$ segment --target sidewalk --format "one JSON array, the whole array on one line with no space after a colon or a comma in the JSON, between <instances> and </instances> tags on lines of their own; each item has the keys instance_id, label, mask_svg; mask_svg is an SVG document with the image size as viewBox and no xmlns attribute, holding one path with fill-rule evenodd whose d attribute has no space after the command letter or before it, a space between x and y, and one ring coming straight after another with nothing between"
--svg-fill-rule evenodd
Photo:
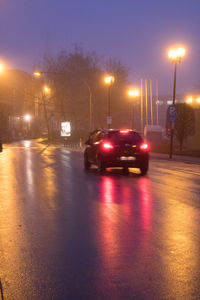
<instances>
[{"instance_id":1,"label":"sidewalk","mask_svg":"<svg viewBox=\"0 0 200 300\"><path fill-rule=\"evenodd\" d=\"M171 160L169 157L169 154L153 153L154 152L150 153L150 158L155 159L162 159L170 161L177 161L193 164L199 164L200 166L200 157L183 156L179 155L173 155Z\"/></svg>"}]
</instances>

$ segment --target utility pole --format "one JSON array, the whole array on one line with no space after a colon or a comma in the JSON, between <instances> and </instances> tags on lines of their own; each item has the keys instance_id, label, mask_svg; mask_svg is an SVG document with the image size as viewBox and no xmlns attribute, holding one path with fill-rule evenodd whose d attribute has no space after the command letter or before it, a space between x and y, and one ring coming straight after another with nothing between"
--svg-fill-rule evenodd
<instances>
[{"instance_id":1,"label":"utility pole","mask_svg":"<svg viewBox=\"0 0 200 300\"><path fill-rule=\"evenodd\" d=\"M143 116L144 118L143 113L143 81L141 78L141 133L143 137L143 130L144 132L143 123Z\"/></svg>"},{"instance_id":2,"label":"utility pole","mask_svg":"<svg viewBox=\"0 0 200 300\"><path fill-rule=\"evenodd\" d=\"M150 78L150 98L151 112L151 125L153 125L153 107L152 92L152 82Z\"/></svg>"}]
</instances>

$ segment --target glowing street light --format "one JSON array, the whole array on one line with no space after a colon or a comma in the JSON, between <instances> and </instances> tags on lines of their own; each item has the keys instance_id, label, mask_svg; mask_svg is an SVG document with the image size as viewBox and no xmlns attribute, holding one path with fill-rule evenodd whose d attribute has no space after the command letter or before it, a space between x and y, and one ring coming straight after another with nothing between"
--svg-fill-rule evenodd
<instances>
[{"instance_id":1,"label":"glowing street light","mask_svg":"<svg viewBox=\"0 0 200 300\"><path fill-rule=\"evenodd\" d=\"M171 111L175 111L176 110L175 106L175 102L176 86L176 80L177 64L181 62L181 60L185 55L186 50L182 47L180 47L175 49L170 49L168 53L168 56L172 62L175 66L174 73L174 79L173 94L173 98L172 107ZM171 127L170 144L170 151L169 156L170 160L172 157L173 149L173 145L174 127L174 122L171 122Z\"/></svg>"},{"instance_id":2,"label":"glowing street light","mask_svg":"<svg viewBox=\"0 0 200 300\"><path fill-rule=\"evenodd\" d=\"M137 89L132 89L128 90L128 95L129 97L133 97L134 98L139 96L140 94L139 90Z\"/></svg>"},{"instance_id":3,"label":"glowing street light","mask_svg":"<svg viewBox=\"0 0 200 300\"><path fill-rule=\"evenodd\" d=\"M198 97L196 98L194 95L193 97L189 97L184 101L188 104L194 104L195 106L195 103L200 104L200 97ZM193 98L195 97L195 99Z\"/></svg>"},{"instance_id":4,"label":"glowing street light","mask_svg":"<svg viewBox=\"0 0 200 300\"><path fill-rule=\"evenodd\" d=\"M193 101L192 97L188 97L186 100L186 103L191 104Z\"/></svg>"},{"instance_id":5,"label":"glowing street light","mask_svg":"<svg viewBox=\"0 0 200 300\"><path fill-rule=\"evenodd\" d=\"M0 72L1 74L4 70L4 66L3 63L0 62Z\"/></svg>"},{"instance_id":6,"label":"glowing street light","mask_svg":"<svg viewBox=\"0 0 200 300\"><path fill-rule=\"evenodd\" d=\"M107 85L109 85L113 84L115 80L114 76L110 75L106 76L105 76L104 80Z\"/></svg>"},{"instance_id":7,"label":"glowing street light","mask_svg":"<svg viewBox=\"0 0 200 300\"><path fill-rule=\"evenodd\" d=\"M24 115L24 119L26 122L30 122L30 121L32 118L33 117L29 114L25 114L27 115Z\"/></svg>"},{"instance_id":8,"label":"glowing street light","mask_svg":"<svg viewBox=\"0 0 200 300\"><path fill-rule=\"evenodd\" d=\"M44 86L43 90L45 95L49 94L50 92L50 88L48 86Z\"/></svg>"},{"instance_id":9,"label":"glowing street light","mask_svg":"<svg viewBox=\"0 0 200 300\"><path fill-rule=\"evenodd\" d=\"M115 80L115 77L111 75L107 75L109 76L105 76L104 79L105 84L108 86L108 104L107 119L107 123L109 129L111 124L112 124L112 120L110 106L111 91L111 87Z\"/></svg>"},{"instance_id":10,"label":"glowing street light","mask_svg":"<svg viewBox=\"0 0 200 300\"><path fill-rule=\"evenodd\" d=\"M173 61L178 61L176 60L180 61L185 55L185 51L186 53L185 49L180 47L181 48L173 49L169 50L168 55L169 58Z\"/></svg>"},{"instance_id":11,"label":"glowing street light","mask_svg":"<svg viewBox=\"0 0 200 300\"><path fill-rule=\"evenodd\" d=\"M33 73L34 76L39 78L40 76L41 78L41 72L37 71Z\"/></svg>"}]
</instances>

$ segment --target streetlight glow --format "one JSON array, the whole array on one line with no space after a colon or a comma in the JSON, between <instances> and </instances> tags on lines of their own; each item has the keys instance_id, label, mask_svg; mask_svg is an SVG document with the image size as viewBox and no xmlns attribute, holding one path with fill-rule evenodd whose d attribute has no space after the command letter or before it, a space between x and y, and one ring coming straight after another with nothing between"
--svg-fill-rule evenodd
<instances>
[{"instance_id":1,"label":"streetlight glow","mask_svg":"<svg viewBox=\"0 0 200 300\"><path fill-rule=\"evenodd\" d=\"M34 76L37 77L41 77L41 72L36 71L35 73L34 71Z\"/></svg>"},{"instance_id":2,"label":"streetlight glow","mask_svg":"<svg viewBox=\"0 0 200 300\"><path fill-rule=\"evenodd\" d=\"M108 85L109 85L113 84L115 80L114 76L108 75L110 76L106 76L104 79L105 83Z\"/></svg>"},{"instance_id":3,"label":"streetlight glow","mask_svg":"<svg viewBox=\"0 0 200 300\"><path fill-rule=\"evenodd\" d=\"M186 103L192 103L193 101L192 97L189 97L186 99Z\"/></svg>"},{"instance_id":4,"label":"streetlight glow","mask_svg":"<svg viewBox=\"0 0 200 300\"><path fill-rule=\"evenodd\" d=\"M128 89L128 93L129 97L138 97L140 93L138 89L130 89L129 91Z\"/></svg>"},{"instance_id":5,"label":"streetlight glow","mask_svg":"<svg viewBox=\"0 0 200 300\"><path fill-rule=\"evenodd\" d=\"M185 56L185 52L186 52L184 48L180 47L175 49L170 49L168 53L168 57L172 60L174 61L175 60L181 60L181 58Z\"/></svg>"},{"instance_id":6,"label":"streetlight glow","mask_svg":"<svg viewBox=\"0 0 200 300\"><path fill-rule=\"evenodd\" d=\"M45 94L48 94L50 92L50 88L48 86L44 86L44 88L43 89Z\"/></svg>"},{"instance_id":7,"label":"streetlight glow","mask_svg":"<svg viewBox=\"0 0 200 300\"><path fill-rule=\"evenodd\" d=\"M4 66L3 63L0 62L0 72L1 74L4 70Z\"/></svg>"},{"instance_id":8,"label":"streetlight glow","mask_svg":"<svg viewBox=\"0 0 200 300\"><path fill-rule=\"evenodd\" d=\"M185 56L185 49L183 48L178 48L176 51L176 53L177 57L181 58Z\"/></svg>"},{"instance_id":9,"label":"streetlight glow","mask_svg":"<svg viewBox=\"0 0 200 300\"><path fill-rule=\"evenodd\" d=\"M196 102L199 103L200 103L200 97L198 98L197 98Z\"/></svg>"},{"instance_id":10,"label":"streetlight glow","mask_svg":"<svg viewBox=\"0 0 200 300\"><path fill-rule=\"evenodd\" d=\"M27 122L29 122L32 118L30 114L26 114L25 116L24 114L24 120Z\"/></svg>"}]
</instances>

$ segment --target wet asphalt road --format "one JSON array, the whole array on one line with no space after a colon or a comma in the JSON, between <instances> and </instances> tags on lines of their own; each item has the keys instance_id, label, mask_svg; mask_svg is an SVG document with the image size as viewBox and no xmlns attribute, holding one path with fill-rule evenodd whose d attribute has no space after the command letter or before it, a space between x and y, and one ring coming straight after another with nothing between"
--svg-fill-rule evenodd
<instances>
[{"instance_id":1,"label":"wet asphalt road","mask_svg":"<svg viewBox=\"0 0 200 300\"><path fill-rule=\"evenodd\" d=\"M98 174L95 169L88 172L83 171L82 153L69 151L63 148L49 147L33 142L25 141L8 146L0 156L0 276L4 300L33 299L41 300L56 299L186 299L200 299L200 165L155 159L151 159L149 176L143 177L136 173L124 174L119 170L109 171L102 175Z\"/></svg>"}]
</instances>

